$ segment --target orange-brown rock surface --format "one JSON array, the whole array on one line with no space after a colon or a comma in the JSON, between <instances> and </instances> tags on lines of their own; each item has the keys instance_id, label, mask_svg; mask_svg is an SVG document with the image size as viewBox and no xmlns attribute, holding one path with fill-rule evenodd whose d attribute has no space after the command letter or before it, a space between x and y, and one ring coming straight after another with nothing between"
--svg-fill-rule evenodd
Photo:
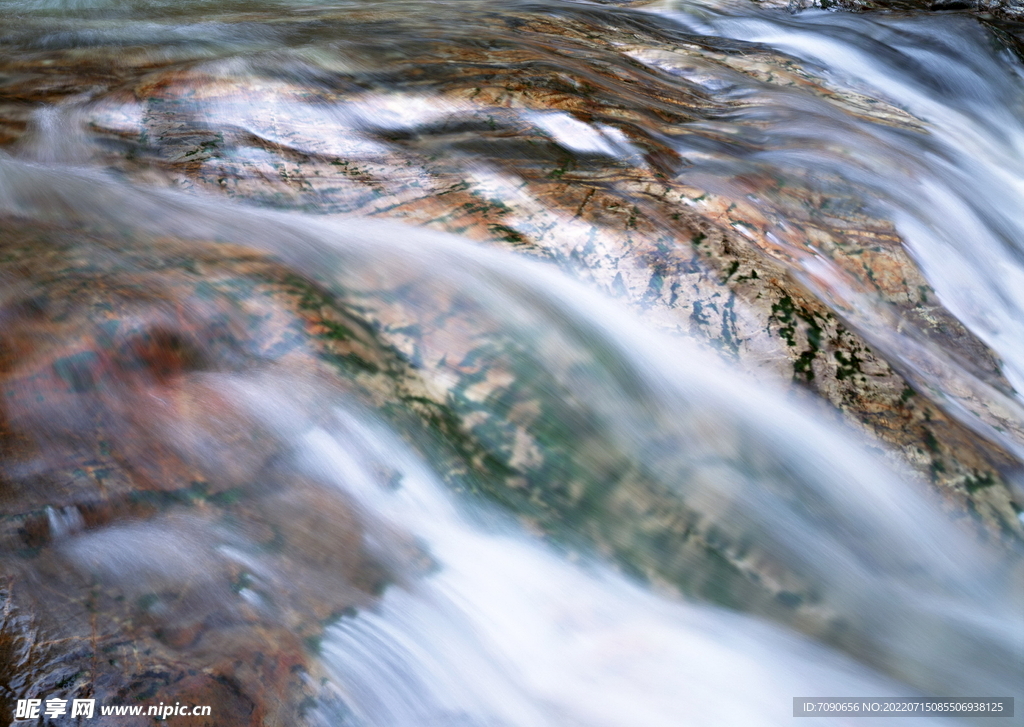
<instances>
[{"instance_id":1,"label":"orange-brown rock surface","mask_svg":"<svg viewBox=\"0 0 1024 727\"><path fill-rule=\"evenodd\" d=\"M119 40L76 45L74 32L104 29L61 18L4 20L0 136L5 153L43 165L99 166L129 182L253 205L337 217L370 216L421 225L546 260L625 300L654 326L699 340L766 381L782 382L864 433L897 462L909 464L977 534L1013 549L1024 534L1005 474L1020 465L1005 447L967 427L860 330L846 294L866 296L965 367L949 376L950 388L989 425L1021 437L1016 413L983 398L1008 391L995 356L937 302L890 223L870 217L851 199L752 175L715 194L688 177L673 144L686 135L725 144L714 123L738 104L726 92L736 80L811 92L855 116L919 132L920 121L886 103L830 89L791 60L756 46L671 32L644 14L564 6L558 13L466 5L430 35L410 9L323 9L301 13L211 13L209 20L243 32L257 25L268 35L202 49ZM87 684L104 701L187 701L219 705L214 724L296 724L319 685L314 645L325 623L372 600L391 574L364 551L360 533L367 525L342 495L281 465L284 444L222 392L221 379L275 372L349 394L444 441L451 481L473 481L550 534L580 511L592 515L580 528L585 540L649 579L716 602L769 616L856 652L856 636L820 603L814 587L664 488L597 433L573 432L604 458L584 469L558 444L565 431L544 429L549 380L511 369L493 334L454 297L405 308L382 288L377 298L340 295L241 245L149 237L126 220L123 234L6 213L0 221L0 273L7 289L0 311L1 534L5 587L0 649L17 661L5 699L34 690L80 695ZM826 258L840 287L797 277L803 259ZM44 27L75 31L46 45L29 41ZM119 553L142 542L146 556L125 560ZM239 552L258 559L264 570L256 574Z\"/></svg>"},{"instance_id":2,"label":"orange-brown rock surface","mask_svg":"<svg viewBox=\"0 0 1024 727\"><path fill-rule=\"evenodd\" d=\"M159 263L152 258L159 241L142 257L101 245L76 231L5 221L2 272L7 286L2 309L2 397L4 457L0 470L2 595L3 709L28 692L66 698L93 698L104 705L210 704L209 724L297 724L307 701L318 695L316 643L324 626L350 609L370 605L389 575L364 549L361 519L341 491L305 478L282 463L282 444L227 395L222 380L252 366L297 377L326 377L302 317L295 315L296 296L287 291L280 268L244 249L178 257L169 242ZM150 724L152 718L106 717L97 722Z\"/></svg>"}]
</instances>

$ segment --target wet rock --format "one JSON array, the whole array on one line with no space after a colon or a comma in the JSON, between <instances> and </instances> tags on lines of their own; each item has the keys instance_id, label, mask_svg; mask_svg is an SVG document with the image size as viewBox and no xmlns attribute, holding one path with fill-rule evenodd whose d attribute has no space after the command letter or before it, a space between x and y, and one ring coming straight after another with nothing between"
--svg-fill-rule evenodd
<instances>
[{"instance_id":1,"label":"wet rock","mask_svg":"<svg viewBox=\"0 0 1024 727\"><path fill-rule=\"evenodd\" d=\"M508 9L494 15L470 5L459 9L460 21L424 41L417 15L321 10L316 22L341 29L346 45L233 58L228 49L220 58L156 67L143 50L119 67L117 80L61 114L72 127L86 129L78 152L135 180L219 194L260 205L338 215L385 217L439 229L553 261L628 301L661 328L697 337L755 373L816 394L883 447L937 485L957 511L979 518L996 538L1016 542L1024 534L1004 475L1018 465L1005 442L1021 440L1020 409L1005 396L1009 388L992 353L941 306L889 222L868 216L857 198L769 177L739 177L717 194L694 184L673 145L690 138L705 144L729 143L714 131L714 121L735 107L728 90L758 82L766 93L791 89L812 93L855 117L921 134L922 122L883 101L829 88L791 59L753 45L681 34L648 15L567 7L540 13ZM887 312L889 323L918 337L922 354L907 361L903 349L879 349L872 325L854 313L863 299ZM70 73L84 61L36 52L15 61ZM380 320L387 342L409 356L418 345L399 325ZM360 40L385 31L405 50L398 59ZM830 261L830 279L810 280L802 266L813 258ZM311 32L312 15L275 26L285 35ZM911 375L915 369L943 370L942 396L933 395L934 382ZM442 382L429 397L435 406L446 406L448 384ZM440 382L456 381L463 373L450 367L435 374ZM986 441L966 429L984 421Z\"/></svg>"},{"instance_id":2,"label":"wet rock","mask_svg":"<svg viewBox=\"0 0 1024 727\"><path fill-rule=\"evenodd\" d=\"M321 690L315 651L323 628L352 609L370 605L393 573L364 549L364 521L340 490L312 481L285 466L285 446L232 398L227 382L245 367L287 371L296 380L326 374L301 320L291 314L297 299L271 280L287 275L277 265L246 251L154 259L152 246L141 256L95 244L78 232L4 220L2 273L9 284L3 306L2 434L6 445L0 480L0 566L5 574L0 644L4 671L0 695L6 708L25 697L92 698L100 705L210 705L212 715L189 724L294 725ZM101 717L99 724L150 724L152 717Z\"/></svg>"},{"instance_id":3,"label":"wet rock","mask_svg":"<svg viewBox=\"0 0 1024 727\"><path fill-rule=\"evenodd\" d=\"M303 276L239 246L180 240L113 225L56 227L9 218L3 232L4 275L17 286L4 307L2 434L12 453L3 466L3 531L13 580L7 598L20 624L2 648L35 649L39 691L78 673L67 694L91 682L104 699L226 700L224 724L292 724L316 689L315 644L324 622L371 601L390 573L360 549L360 520L344 499L278 465L283 448L276 436L220 395L216 382L260 368L306 378L360 400L406 428L455 487L482 491L569 547L594 548L658 585L779 620L886 667L860 624L849 622L806 573L787 567L733 521L727 504L688 501L603 432L581 424L590 415L563 382L596 366L578 351L566 352L560 371L546 369L454 291L409 298L402 280L368 280L360 291ZM131 182L224 197L241 203L336 216L383 217L442 230L546 260L629 302L656 327L696 339L755 374L818 402L935 485L949 508L987 537L1016 548L1023 533L1004 473L1020 465L1008 451L950 416L944 399L908 375L905 363L876 347L845 294L870 296L939 350L964 363L947 388L1016 438L1020 423L979 394L1008 390L995 357L929 295L928 285L889 223L868 216L857 199L750 175L714 192L688 177L675 143L731 144L714 124L736 108L739 82L810 92L852 115L920 134L921 122L887 103L831 89L787 58L749 44L689 36L641 13L560 5L557 12L464 5L428 38L417 15L335 8L287 16L215 16L220 23L273 23L274 41L190 51L96 43L87 48L32 45L33 20L8 31L0 133L9 152L35 161L101 165ZM758 483L777 475L739 431L706 425L720 461L679 465L678 481L698 483L741 467ZM130 584L114 565L139 542L151 543L147 557L186 564L175 576L137 559ZM809 255L831 261L834 287L800 274ZM53 604L41 597L56 582L68 595ZM776 236L778 218L790 222L788 236Z\"/></svg>"},{"instance_id":4,"label":"wet rock","mask_svg":"<svg viewBox=\"0 0 1024 727\"><path fill-rule=\"evenodd\" d=\"M925 11L970 13L986 20L996 18L1000 20L1019 21L1024 15L1024 5L1014 0L815 0L792 0L788 3L777 0L754 0L761 6L776 9L783 9L794 12L804 9L815 8L837 11L876 11L906 13Z\"/></svg>"}]
</instances>

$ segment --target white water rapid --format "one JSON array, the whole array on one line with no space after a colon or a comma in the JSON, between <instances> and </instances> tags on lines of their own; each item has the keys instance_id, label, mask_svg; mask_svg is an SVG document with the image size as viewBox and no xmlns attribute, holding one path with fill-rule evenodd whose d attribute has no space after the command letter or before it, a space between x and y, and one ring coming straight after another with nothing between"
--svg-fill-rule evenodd
<instances>
[{"instance_id":1,"label":"white water rapid","mask_svg":"<svg viewBox=\"0 0 1024 727\"><path fill-rule=\"evenodd\" d=\"M126 91L100 103L78 95L24 115L25 137L0 152L0 219L78 237L94 268L122 265L120 253L154 250L150 272L191 244L260 252L327 291L375 332L385 331L423 387L408 411L474 368L467 353L486 338L489 357L466 390L474 423L532 418L541 445L509 444L517 462L555 461L570 488L590 483L623 513L620 523L590 500L545 534L524 483L505 503L485 475L441 469L456 434L422 436L388 400L338 394L311 375L286 377L263 359L196 375L203 385L246 414L275 447L272 466L304 476L350 503L365 524L362 545L398 574L378 596L332 620L315 646L324 688L304 716L322 727L741 727L904 724L892 717L793 718L794 697L1015 697L1024 711L1024 578L1020 558L953 522L928 484L836 417L686 340L655 329L624 302L593 290L574 270L422 227L350 217L305 201L288 212L187 187L174 189L95 162L128 138L93 140L103 112L141 126L171 109L202 120L173 139L209 132L208 148L233 142L229 162L283 164L273 153L371 155L462 112L468 102L382 94L360 106L326 101L328 82L301 64L338 50L315 23L298 33L248 19L236 27L195 19L218 4L0 0L0 13L25 17L24 26L4 22L2 40L36 50L114 44L115 69L148 43L197 78L255 77L248 94L300 77L314 99L211 101L199 94L143 106ZM971 17L768 12L748 5L665 2L629 11L668 32L770 46L835 93L880 99L919 125L911 131L802 89L722 75L646 49L629 49L630 63L701 85L730 102L717 116L650 132L682 158L678 179L714 194L745 198L765 213L768 238L789 251L795 276L915 385L980 437L1024 457L1024 65ZM862 200L857 212L891 221L940 302L997 355L1007 385L997 382L852 279L828 254L797 242L807 236L783 203L742 188L754 174ZM163 543L158 525L98 526L73 504L55 502L43 510L55 552L99 582L130 588L133 578L199 579L227 563L248 569L235 588L208 591L261 615L274 610L272 589L287 588L288 571L221 522L193 515L184 536ZM801 611L788 622L777 603L757 611L734 593L647 578L640 563L706 524L699 556L680 555L678 563L711 567L719 546ZM562 114L512 108L508 115L576 153L624 166L647 164L622 130ZM501 189L519 188L457 131L435 148ZM158 428L170 448L201 451L218 468L217 438L237 421L224 415L205 433ZM54 442L72 415L55 408L27 421ZM912 725L1024 724L1021 713L1011 719L918 717ZM470 390L496 380L528 392L512 403ZM163 312L191 322L206 311L192 298ZM384 74L353 50L350 66L383 84ZM154 388L147 400L155 411L181 413ZM136 427L131 401L111 395L123 420ZM240 4L240 11L285 13L278 4ZM24 291L4 277L4 306ZM233 311L222 327L261 322ZM409 3L409 16L433 14L432 3ZM295 137L325 127L320 147ZM197 253L189 272L199 277L209 261ZM72 386L86 391L94 382L76 373ZM257 137L274 150L254 151Z\"/></svg>"}]
</instances>

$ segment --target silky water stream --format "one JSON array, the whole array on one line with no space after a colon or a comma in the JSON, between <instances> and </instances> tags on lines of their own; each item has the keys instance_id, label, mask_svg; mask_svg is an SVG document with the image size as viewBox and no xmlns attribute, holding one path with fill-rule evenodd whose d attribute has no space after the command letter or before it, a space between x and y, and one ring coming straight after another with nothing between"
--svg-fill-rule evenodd
<instances>
[{"instance_id":1,"label":"silky water stream","mask_svg":"<svg viewBox=\"0 0 1024 727\"><path fill-rule=\"evenodd\" d=\"M5 708L26 697L95 698L99 704L209 703L215 724L301 724L378 727L773 725L792 721L793 697L1024 697L1024 620L1020 463L1024 447L1021 216L1024 68L1008 46L968 16L877 16L664 3L631 9L579 3L70 3L17 1L0 3L0 180L3 568L0 693ZM890 425L887 411L913 405L921 415ZM861 724L841 715L807 724ZM90 722L54 714L42 723Z\"/></svg>"}]
</instances>

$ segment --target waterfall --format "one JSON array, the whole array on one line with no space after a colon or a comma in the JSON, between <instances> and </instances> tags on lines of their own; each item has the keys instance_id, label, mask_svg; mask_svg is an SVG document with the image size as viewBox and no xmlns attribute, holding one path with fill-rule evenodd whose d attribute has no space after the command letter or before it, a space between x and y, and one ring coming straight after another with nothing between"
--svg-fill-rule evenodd
<instances>
[{"instance_id":1,"label":"waterfall","mask_svg":"<svg viewBox=\"0 0 1024 727\"><path fill-rule=\"evenodd\" d=\"M602 727L789 724L795 697L1021 697L1024 614L1019 468L1024 446L1021 219L1024 66L971 16L770 12L751 5L665 2L632 8L568 2L338 4L13 1L1 3L0 39L13 60L0 68L0 345L4 569L0 653L22 666L0 693L0 703L50 694L127 702L126 677L152 659L159 684L135 699L221 698L225 725L237 714L339 727ZM874 376L902 403L915 396L947 438L899 447L842 397ZM771 305L725 287L763 267L821 308L800 308L787 294ZM519 88L488 84L501 69L471 54L493 52L533 80ZM836 348L829 380L818 357L826 338L853 340L870 368ZM951 495L939 487L959 459L973 477ZM723 277L712 275L715 239L737 260ZM809 353L780 378L782 354L803 340ZM706 322L709 299L723 317L720 333ZM841 716L807 719L807 724L861 724ZM925 723L988 722L920 716ZM681 231L681 218L713 221Z\"/></svg>"}]
</instances>

